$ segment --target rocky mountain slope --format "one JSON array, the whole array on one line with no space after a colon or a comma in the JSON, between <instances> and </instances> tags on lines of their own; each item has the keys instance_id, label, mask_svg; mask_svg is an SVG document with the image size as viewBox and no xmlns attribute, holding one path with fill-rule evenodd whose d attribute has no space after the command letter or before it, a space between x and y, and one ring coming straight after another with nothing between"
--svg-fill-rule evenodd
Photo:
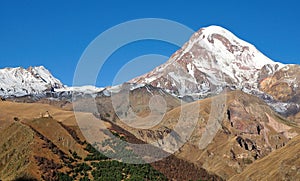
<instances>
[{"instance_id":1,"label":"rocky mountain slope","mask_svg":"<svg viewBox=\"0 0 300 181\"><path fill-rule=\"evenodd\" d=\"M289 142L286 146L279 149L262 159L254 163L248 167L241 173L231 178L230 181L238 180L260 180L264 181L271 180L298 180L300 176L300 159L299 155L300 147L300 137L298 136Z\"/></svg>"},{"instance_id":2,"label":"rocky mountain slope","mask_svg":"<svg viewBox=\"0 0 300 181\"><path fill-rule=\"evenodd\" d=\"M215 174L226 180L234 175L243 171L247 166L268 155L275 150L285 146L289 140L300 134L300 128L295 124L287 120L276 113L265 103L257 97L238 91L233 91L226 94L186 104L172 109L166 113L161 121L153 127L140 129L129 126L117 118L113 121L131 133L139 139L171 152L176 145L181 148L174 155L189 162L193 163L206 170L210 173ZM190 112L182 118L187 121L179 127L176 127L182 113L182 107L189 108ZM180 132L187 133L186 127L194 130L187 142ZM196 126L193 128L187 125L192 125L191 120L198 115ZM226 97L225 102L216 104L216 100L221 100L223 95ZM155 122L156 119L152 120L150 116L147 122ZM116 117L110 115L107 119L111 117ZM181 147L183 141L185 144ZM198 107L200 109L193 109Z\"/></svg>"},{"instance_id":3,"label":"rocky mountain slope","mask_svg":"<svg viewBox=\"0 0 300 181\"><path fill-rule=\"evenodd\" d=\"M270 99L266 101L274 107L277 112L282 113L286 116L294 116L300 112L300 90L299 86L300 80L300 65L288 65L277 71L272 75L267 77L261 81L259 86L260 90L273 97Z\"/></svg>"}]
</instances>

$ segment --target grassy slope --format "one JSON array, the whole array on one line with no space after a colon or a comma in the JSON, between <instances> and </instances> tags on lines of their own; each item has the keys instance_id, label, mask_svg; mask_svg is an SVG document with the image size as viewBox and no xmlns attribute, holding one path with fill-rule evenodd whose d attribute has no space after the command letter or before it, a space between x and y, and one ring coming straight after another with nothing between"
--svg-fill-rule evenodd
<instances>
[{"instance_id":1,"label":"grassy slope","mask_svg":"<svg viewBox=\"0 0 300 181\"><path fill-rule=\"evenodd\" d=\"M20 123L16 122L6 127L5 131L1 131L0 148L0 178L4 180L10 180L14 178L14 176L26 172L26 169L32 164L32 160L30 160L30 156L33 151L32 145L34 142L34 132L29 128L25 126Z\"/></svg>"}]
</instances>

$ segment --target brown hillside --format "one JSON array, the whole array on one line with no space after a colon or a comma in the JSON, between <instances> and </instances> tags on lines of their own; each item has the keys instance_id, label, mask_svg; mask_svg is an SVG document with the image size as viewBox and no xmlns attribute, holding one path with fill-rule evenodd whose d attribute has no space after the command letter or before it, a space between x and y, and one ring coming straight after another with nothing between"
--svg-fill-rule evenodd
<instances>
[{"instance_id":1,"label":"brown hillside","mask_svg":"<svg viewBox=\"0 0 300 181\"><path fill-rule=\"evenodd\" d=\"M175 153L180 158L195 164L205 169L210 173L216 174L224 179L228 179L234 175L243 171L247 166L271 153L271 152L284 146L290 139L299 134L299 128L295 125L277 114L267 105L257 97L238 91L234 91L226 94L190 103L182 106L189 107L192 112L184 116L187 125L189 120L199 115L197 124L192 135L186 144ZM169 111L159 125L149 129L136 129L127 126L120 121L116 121L119 125L135 135L138 138L146 142L163 145L167 150L177 144L179 145L181 140L174 137L170 142L162 141L174 128L178 120L181 113L181 108L179 107ZM209 135L217 134L211 140ZM225 95L226 102L217 100L223 100ZM199 110L195 110L194 107L199 107ZM214 105L212 107L212 100Z\"/></svg>"},{"instance_id":2,"label":"brown hillside","mask_svg":"<svg viewBox=\"0 0 300 181\"><path fill-rule=\"evenodd\" d=\"M71 152L76 152L80 157L85 158L88 154L83 144L84 138L79 129L73 112L62 110L57 107L50 106L45 104L33 103L16 103L7 101L1 103L1 128L0 133L3 138L0 142L0 158L1 162L0 169L0 180L12 180L18 178L35 178L39 180L56 180L58 172L70 173L72 171L71 167L82 162L82 160L73 158ZM222 180L218 176L208 174L205 169L200 168L193 164L175 156L171 155L163 160L156 162L151 165L158 170L171 180L197 180L200 178L207 180ZM77 112L76 116L80 118L84 122L79 122L80 126L85 126L99 128L100 123L120 134L124 135L128 139L135 143L143 143L130 133L113 124L115 123L104 122L94 117L92 113L83 113ZM49 117L45 114L46 110L50 113ZM98 128L96 132L103 134ZM40 113L43 113L44 117L40 117ZM74 180L79 180L79 176ZM19 119L14 120L15 116Z\"/></svg>"},{"instance_id":3,"label":"brown hillside","mask_svg":"<svg viewBox=\"0 0 300 181\"><path fill-rule=\"evenodd\" d=\"M286 146L279 149L271 153L267 156L262 159L255 162L251 165L246 168L241 174L236 175L229 179L231 181L247 180L248 181L257 181L280 180L300 180L300 138L298 135L290 141Z\"/></svg>"}]
</instances>

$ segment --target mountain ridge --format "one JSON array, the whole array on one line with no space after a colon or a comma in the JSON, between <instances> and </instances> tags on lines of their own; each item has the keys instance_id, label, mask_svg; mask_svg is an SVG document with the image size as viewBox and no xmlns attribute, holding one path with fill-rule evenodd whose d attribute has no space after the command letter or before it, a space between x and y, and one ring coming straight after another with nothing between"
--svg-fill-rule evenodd
<instances>
[{"instance_id":1,"label":"mountain ridge","mask_svg":"<svg viewBox=\"0 0 300 181\"><path fill-rule=\"evenodd\" d=\"M132 90L149 84L162 89L175 96L184 98L188 96L190 101L207 98L213 95L217 95L225 90L241 90L247 93L258 96L266 102L275 110L286 116L292 116L300 111L300 104L298 104L300 90L298 84L297 68L288 68L294 65L287 65L273 61L257 50L255 46L237 37L229 31L219 26L212 25L201 29L191 36L190 40L184 44L182 48L176 51L167 62L157 67L151 71L143 75L128 81ZM72 95L91 95L96 96L102 92L103 96L108 96L113 92L120 89L121 85L102 88L98 88L94 86L70 87L65 86L46 69L42 66L37 67L21 68L6 68L0 70L0 77L9 77L6 79L0 79L0 96L9 97L7 96L19 97L29 95L36 100L45 97L66 98L71 100ZM289 92L289 99L278 99L278 90L282 93ZM284 76L286 74L292 74L289 78ZM287 85L294 88L289 91ZM286 86L277 86L279 84Z\"/></svg>"},{"instance_id":2,"label":"mountain ridge","mask_svg":"<svg viewBox=\"0 0 300 181\"><path fill-rule=\"evenodd\" d=\"M60 88L64 87L62 83L56 78L43 66L37 66L33 67L31 66L26 69L22 67L10 68L11 67L0 69L0 96L12 96L10 95L18 96L22 96L32 94L36 94L41 93L47 90L51 91L50 90L54 88Z\"/></svg>"}]
</instances>

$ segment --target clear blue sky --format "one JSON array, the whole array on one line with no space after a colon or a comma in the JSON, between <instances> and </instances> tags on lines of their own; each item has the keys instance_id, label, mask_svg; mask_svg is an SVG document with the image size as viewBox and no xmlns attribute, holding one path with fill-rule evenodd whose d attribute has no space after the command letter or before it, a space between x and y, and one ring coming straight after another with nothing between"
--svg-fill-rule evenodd
<instances>
[{"instance_id":1,"label":"clear blue sky","mask_svg":"<svg viewBox=\"0 0 300 181\"><path fill-rule=\"evenodd\" d=\"M196 0L192 1L160 0L133 0L73 1L51 0L47 1L35 0L1 0L0 5L0 68L21 66L26 68L31 65L43 65L64 83L68 85L72 84L74 70L81 55L89 43L103 31L125 21L141 18L163 18L173 20L183 24L195 30L210 25L220 25L231 31L239 37L253 44L271 59L285 63L295 63L300 64L300 38L299 34L300 28L300 4L298 0L290 1L264 0L234 1L225 0L219 1L206 1ZM179 48L166 43L154 41L147 41L134 43L122 48L110 57L100 73L97 86L106 86L111 84L114 76L126 62L138 56L149 53L161 54L169 56Z\"/></svg>"}]
</instances>

